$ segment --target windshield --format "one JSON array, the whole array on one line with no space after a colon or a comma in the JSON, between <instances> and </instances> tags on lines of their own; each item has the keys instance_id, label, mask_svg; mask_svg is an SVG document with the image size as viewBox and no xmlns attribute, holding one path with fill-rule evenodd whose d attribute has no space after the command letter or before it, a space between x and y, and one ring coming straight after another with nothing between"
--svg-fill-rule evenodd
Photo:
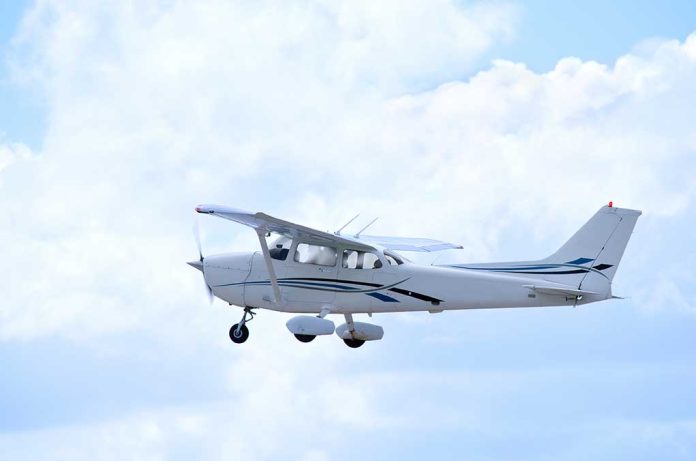
<instances>
[{"instance_id":1,"label":"windshield","mask_svg":"<svg viewBox=\"0 0 696 461\"><path fill-rule=\"evenodd\" d=\"M268 245L270 257L273 259L284 261L286 259L293 241L289 238L284 236L280 236L274 239L272 243Z\"/></svg>"}]
</instances>

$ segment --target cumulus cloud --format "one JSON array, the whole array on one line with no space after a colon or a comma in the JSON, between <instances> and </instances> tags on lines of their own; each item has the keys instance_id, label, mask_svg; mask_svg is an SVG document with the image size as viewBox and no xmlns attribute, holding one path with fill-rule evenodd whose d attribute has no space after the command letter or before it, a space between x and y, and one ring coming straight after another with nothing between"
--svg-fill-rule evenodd
<instances>
[{"instance_id":1,"label":"cumulus cloud","mask_svg":"<svg viewBox=\"0 0 696 461\"><path fill-rule=\"evenodd\" d=\"M47 1L38 3L27 15L15 43L15 79L36 86L45 96L49 122L38 161L17 166L7 183L13 193L5 196L13 256L30 261L37 276L30 282L16 270L8 275L9 283L22 288L2 312L3 338L39 336L56 333L82 334L133 327L172 309L181 300L181 292L166 300L171 284L178 285L193 298L198 285L181 262L195 254L190 240L191 208L196 202L211 200L282 211L287 203L307 200L293 191L303 190L312 181L324 180L335 190L326 161L346 152L329 152L341 126L380 106L387 96L467 69L498 35L508 33L514 9L502 4L459 6L449 2L404 4L272 3L265 6L223 2L181 2L154 4L142 9L127 5L85 3L78 5ZM415 34L417 25L430 23L426 33ZM21 204L10 197L22 193ZM24 308L30 298L32 309Z\"/></svg>"},{"instance_id":2,"label":"cumulus cloud","mask_svg":"<svg viewBox=\"0 0 696 461\"><path fill-rule=\"evenodd\" d=\"M382 216L374 232L441 238L466 244L461 259L487 259L500 256L503 240L520 241L518 258L538 257L526 247L551 251L563 241L606 200L645 210L647 221L693 213L696 174L693 95L696 72L696 34L683 41L658 41L607 64L564 58L548 73L535 73L521 64L498 59L473 76L469 74L492 44L513 34L516 9L501 3L463 5L453 2L342 2L245 4L232 2L75 3L45 0L28 13L16 41L13 65L16 80L41 90L47 105L47 130L38 153L5 141L0 148L0 233L6 265L0 270L4 297L0 314L0 340L7 342L66 338L99 350L99 339L131 331L183 349L203 347L218 354L229 349L221 324L233 323L238 313L198 309L204 303L200 275L183 263L197 256L190 231L196 202L216 202L267 212L323 229L336 228L357 212ZM333 438L296 456L320 460L343 444L338 426L361 427L367 419L375 430L403 429L408 412L377 411L390 393L371 393L363 388L378 383L404 398L419 392L417 383L399 387L400 377L367 376L355 387L342 382L344 346L335 339L324 349L288 349L282 319L270 315L254 321L255 348L230 352L229 393L246 399L170 410L157 409L90 426L97 447L82 452L108 459L112 446L149 459L161 455L176 438L203 442L210 430L225 453L247 443L244 454L270 457L279 446L248 442L252 427L270 427L282 439L303 437L335 422ZM241 227L206 220L206 252L255 248L255 236ZM33 432L1 441L8 450L25 448L29 440L72 440L84 427ZM418 321L407 315L397 326L418 334ZM659 255L663 242L645 243L644 257ZM437 407L441 420L467 424L445 408ZM685 299L671 284L657 284L674 299ZM123 343L121 354L146 353ZM309 418L294 427L293 410ZM80 449L67 447L65 457L75 459ZM326 375L316 374L317 364L329 364ZM229 421L241 404L242 421ZM428 413L427 401L415 414Z\"/></svg>"},{"instance_id":3,"label":"cumulus cloud","mask_svg":"<svg viewBox=\"0 0 696 461\"><path fill-rule=\"evenodd\" d=\"M0 144L0 179L3 171L17 161L25 161L30 159L32 155L31 149L23 143L12 142L14 143L4 143Z\"/></svg>"},{"instance_id":4,"label":"cumulus cloud","mask_svg":"<svg viewBox=\"0 0 696 461\"><path fill-rule=\"evenodd\" d=\"M0 435L0 451L10 458L46 458L46 448L50 447L50 459L122 459L125 453L135 459L226 459L232 458L275 459L354 459L356 453L382 455L371 444L376 438L394 444L388 453L407 457L425 451L447 457L456 455L457 459L489 459L512 453L520 459L537 459L542 455L551 459L586 459L598 452L619 456L678 455L687 456L695 449L696 421L689 419L666 421L642 419L640 410L635 418L597 417L608 403L617 410L636 403L633 397L619 405L612 399L624 391L623 383L637 379L655 381L656 370L651 368L607 367L599 370L602 396L583 387L597 376L596 371L568 368L502 372L496 371L453 372L424 371L412 372L357 372L348 379L329 378L337 372L308 371L313 379L295 387L292 379L274 380L267 370L252 372L238 397L199 405L177 406L143 410L113 420ZM456 445L423 445L423 441L443 434L456 436ZM438 400L413 397L438 394L450 397ZM249 372L249 362L243 360L239 371ZM568 392L582 397L577 401L566 399ZM530 411L536 412L541 419L529 421ZM566 424L555 424L556 419L563 419ZM531 449L524 443L533 440ZM538 441L543 441L543 449L538 448Z\"/></svg>"},{"instance_id":5,"label":"cumulus cloud","mask_svg":"<svg viewBox=\"0 0 696 461\"><path fill-rule=\"evenodd\" d=\"M18 38L15 69L44 90L48 109L48 128L41 153L6 174L4 228L15 256L37 273L31 282L21 275L29 268L9 272L10 284L21 288L4 309L0 336L7 338L132 328L181 305L183 292L194 303L197 283L180 262L194 254L189 238L191 205L200 201L215 201L272 212L323 228L337 226L355 210L384 216L375 229L385 233L422 234L464 242L468 248L459 258L488 258L496 251L499 234L522 220L533 235L560 242L607 198L657 214L676 214L689 207L693 199L694 137L688 121L695 115L687 97L693 86L696 38L658 43L638 55L628 54L611 66L567 57L548 73L538 74L517 63L500 60L467 80L445 81L465 71L496 37L509 32L514 9L499 3L461 7L445 2L434 7L416 2L408 6L286 3L259 8L224 2L158 4L140 11L132 6L41 2L28 14ZM253 244L243 230L229 230L244 243ZM431 25L414 39L418 24ZM570 213L578 219L558 219Z\"/></svg>"}]
</instances>

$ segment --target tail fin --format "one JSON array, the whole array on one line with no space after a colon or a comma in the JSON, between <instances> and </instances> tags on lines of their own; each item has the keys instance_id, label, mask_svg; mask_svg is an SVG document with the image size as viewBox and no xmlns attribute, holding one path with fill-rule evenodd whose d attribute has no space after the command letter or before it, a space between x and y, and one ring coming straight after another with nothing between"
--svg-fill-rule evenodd
<instances>
[{"instance_id":1,"label":"tail fin","mask_svg":"<svg viewBox=\"0 0 696 461\"><path fill-rule=\"evenodd\" d=\"M598 276L610 282L613 278L641 211L608 206L604 206L584 225L554 254L540 262L544 263L561 264L572 266L579 266L576 281L579 288L589 288L588 284L593 279ZM576 285L567 278L564 283Z\"/></svg>"},{"instance_id":2,"label":"tail fin","mask_svg":"<svg viewBox=\"0 0 696 461\"><path fill-rule=\"evenodd\" d=\"M557 251L545 259L534 261L474 264L457 264L452 266L466 269L519 275L528 278L550 281L583 290L594 291L611 297L610 285L641 211L611 207L611 205L603 207L584 225Z\"/></svg>"}]
</instances>

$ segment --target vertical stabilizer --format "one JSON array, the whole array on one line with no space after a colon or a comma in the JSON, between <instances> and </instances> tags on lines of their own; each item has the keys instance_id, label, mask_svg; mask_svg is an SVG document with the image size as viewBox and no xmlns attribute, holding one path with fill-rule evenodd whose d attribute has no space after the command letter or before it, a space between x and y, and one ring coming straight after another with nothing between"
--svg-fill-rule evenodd
<instances>
[{"instance_id":1,"label":"vertical stabilizer","mask_svg":"<svg viewBox=\"0 0 696 461\"><path fill-rule=\"evenodd\" d=\"M599 209L597 213L578 230L560 249L550 256L542 260L476 264L457 264L452 266L458 268L518 275L527 278L551 281L584 290L611 295L610 285L641 211L614 207L610 205Z\"/></svg>"},{"instance_id":2,"label":"vertical stabilizer","mask_svg":"<svg viewBox=\"0 0 696 461\"><path fill-rule=\"evenodd\" d=\"M635 210L604 206L563 245L557 252L542 261L550 263L563 264L574 264L588 269L589 271L578 273L576 279L580 288L590 274L602 276L610 282L614 276L641 211Z\"/></svg>"}]
</instances>

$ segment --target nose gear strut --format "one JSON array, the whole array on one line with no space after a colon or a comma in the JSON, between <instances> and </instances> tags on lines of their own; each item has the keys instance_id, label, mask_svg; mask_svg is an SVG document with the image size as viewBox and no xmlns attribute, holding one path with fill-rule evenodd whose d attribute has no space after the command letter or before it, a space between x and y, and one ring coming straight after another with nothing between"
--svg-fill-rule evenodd
<instances>
[{"instance_id":1,"label":"nose gear strut","mask_svg":"<svg viewBox=\"0 0 696 461\"><path fill-rule=\"evenodd\" d=\"M244 308L244 312L241 321L230 328L229 335L231 340L235 343L239 344L244 343L248 339L249 335L249 331L246 325L246 323L252 320L255 314L252 310L253 308L248 306Z\"/></svg>"}]
</instances>

